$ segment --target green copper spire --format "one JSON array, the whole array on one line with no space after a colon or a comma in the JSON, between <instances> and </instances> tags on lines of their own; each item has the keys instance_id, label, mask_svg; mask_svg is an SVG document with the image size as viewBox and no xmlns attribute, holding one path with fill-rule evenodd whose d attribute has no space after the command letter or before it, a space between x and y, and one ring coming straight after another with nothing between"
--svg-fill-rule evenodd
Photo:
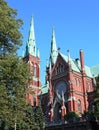
<instances>
[{"instance_id":1,"label":"green copper spire","mask_svg":"<svg viewBox=\"0 0 99 130\"><path fill-rule=\"evenodd\" d=\"M51 63L54 64L56 60L58 54L56 44L55 33L53 27L52 29L52 34L51 47L51 54L50 52Z\"/></svg>"},{"instance_id":2,"label":"green copper spire","mask_svg":"<svg viewBox=\"0 0 99 130\"><path fill-rule=\"evenodd\" d=\"M26 49L26 55L30 54L36 56L36 46L35 39L34 28L33 15L31 19L31 20L29 33L28 38Z\"/></svg>"}]
</instances>

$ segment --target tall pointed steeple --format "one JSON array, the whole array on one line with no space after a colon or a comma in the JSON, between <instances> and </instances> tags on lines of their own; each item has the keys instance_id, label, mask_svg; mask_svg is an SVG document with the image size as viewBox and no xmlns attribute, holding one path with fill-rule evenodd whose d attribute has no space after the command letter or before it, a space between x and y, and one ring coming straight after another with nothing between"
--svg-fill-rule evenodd
<instances>
[{"instance_id":1,"label":"tall pointed steeple","mask_svg":"<svg viewBox=\"0 0 99 130\"><path fill-rule=\"evenodd\" d=\"M30 24L30 28L29 32L28 39L26 47L26 57L29 53L30 54L34 56L36 56L36 45L35 38L34 27L34 23L33 16L32 16Z\"/></svg>"},{"instance_id":2,"label":"tall pointed steeple","mask_svg":"<svg viewBox=\"0 0 99 130\"><path fill-rule=\"evenodd\" d=\"M58 54L57 49L55 35L54 28L52 28L52 33L51 46L51 50L50 55L52 66L55 62Z\"/></svg>"}]
</instances>

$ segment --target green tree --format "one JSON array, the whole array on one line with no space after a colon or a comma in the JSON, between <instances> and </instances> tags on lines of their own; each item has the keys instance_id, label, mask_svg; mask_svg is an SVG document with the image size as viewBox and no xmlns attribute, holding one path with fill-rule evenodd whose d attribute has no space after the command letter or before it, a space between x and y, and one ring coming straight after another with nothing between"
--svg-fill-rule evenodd
<instances>
[{"instance_id":1,"label":"green tree","mask_svg":"<svg viewBox=\"0 0 99 130\"><path fill-rule=\"evenodd\" d=\"M19 29L22 27L23 21L20 19L15 18L17 17L17 11L8 6L7 2L4 0L0 0L0 53L3 54L11 52L11 53L16 51L19 47L21 44L22 46L22 34L21 34Z\"/></svg>"},{"instance_id":2,"label":"green tree","mask_svg":"<svg viewBox=\"0 0 99 130\"><path fill-rule=\"evenodd\" d=\"M23 127L27 127L28 130L38 128L43 129L43 120L41 108L38 108L36 116L36 120L37 119L34 123L34 118L33 116L31 107L26 104L26 96L27 92L28 80L30 77L31 76L29 70L27 63L26 63L19 57L16 54L17 49L22 45L22 34L21 34L19 29L22 27L23 22L21 19L17 19L17 11L8 6L8 3L4 0L0 0L0 126L1 124L0 129L7 130L13 130L16 123L16 127L19 127L19 129L26 129ZM36 125L36 126L34 125L35 123ZM41 121L40 119L41 117Z\"/></svg>"},{"instance_id":3,"label":"green tree","mask_svg":"<svg viewBox=\"0 0 99 130\"><path fill-rule=\"evenodd\" d=\"M38 105L40 106L36 107L35 118L35 122L37 125L39 129L40 130L44 130L45 124L45 120L44 115L42 111L41 105Z\"/></svg>"},{"instance_id":4,"label":"green tree","mask_svg":"<svg viewBox=\"0 0 99 130\"><path fill-rule=\"evenodd\" d=\"M15 56L11 54L10 54L1 59L0 60L0 82L1 80L0 87L0 116L1 114L5 122L6 123L10 124L13 128L15 123L20 122L26 114L26 112L25 112L27 108L26 105L26 95L27 91L26 90L27 84L28 82L27 81L30 75L29 69L27 65L23 60L18 57Z\"/></svg>"},{"instance_id":5,"label":"green tree","mask_svg":"<svg viewBox=\"0 0 99 130\"><path fill-rule=\"evenodd\" d=\"M22 27L22 23L23 23L21 19L17 19L17 11L8 6L8 3L4 0L0 0L0 121L3 128L2 129L14 128L14 124L20 122L21 119L23 122L23 117L27 116L26 115L26 108L27 110L26 103L26 87L28 82L27 82L30 75L29 69L27 64L19 57L15 55L17 50L22 44L22 34L21 34L19 29Z\"/></svg>"},{"instance_id":6,"label":"green tree","mask_svg":"<svg viewBox=\"0 0 99 130\"><path fill-rule=\"evenodd\" d=\"M72 112L68 112L65 116L64 119L67 121L72 122L74 118L75 118L75 119L79 117L74 111L70 111Z\"/></svg>"},{"instance_id":7,"label":"green tree","mask_svg":"<svg viewBox=\"0 0 99 130\"><path fill-rule=\"evenodd\" d=\"M34 130L38 129L35 123L35 121L33 111L33 106L32 108L31 104L27 104L26 116L23 118L24 122L21 120L20 123L17 124L17 129L20 130L25 130L23 129L28 130Z\"/></svg>"},{"instance_id":8,"label":"green tree","mask_svg":"<svg viewBox=\"0 0 99 130\"><path fill-rule=\"evenodd\" d=\"M95 105L94 112L95 116L99 121L99 75L96 79L96 83L97 83L96 89L94 95L95 93L94 103L94 107Z\"/></svg>"}]
</instances>

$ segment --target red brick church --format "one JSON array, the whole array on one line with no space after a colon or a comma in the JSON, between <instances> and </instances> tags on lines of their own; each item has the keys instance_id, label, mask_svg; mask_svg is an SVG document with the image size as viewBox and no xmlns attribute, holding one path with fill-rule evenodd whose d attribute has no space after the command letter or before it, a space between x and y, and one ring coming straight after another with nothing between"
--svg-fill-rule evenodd
<instances>
[{"instance_id":1,"label":"red brick church","mask_svg":"<svg viewBox=\"0 0 99 130\"><path fill-rule=\"evenodd\" d=\"M50 122L59 120L63 119L67 112L74 111L78 114L80 115L86 111L92 108L93 94L91 94L95 89L95 78L99 73L99 65L93 66L94 67L89 67L84 64L84 54L83 49L79 51L80 58L74 59L71 58L69 49L67 52L67 56L61 53L59 49L57 47L54 29L52 29L51 50L50 48L49 62L46 66L46 81L45 85L41 85L40 76L40 60L39 49L37 53L36 52L36 44L35 40L34 29L33 18L32 18L30 26L29 34L27 43L26 48L26 52L24 58L29 64L31 73L33 74L33 78L30 82L28 88L31 92L34 92L27 95L27 101L31 103L34 107L34 105L38 106L38 100L41 99L41 104L45 115Z\"/></svg>"}]
</instances>

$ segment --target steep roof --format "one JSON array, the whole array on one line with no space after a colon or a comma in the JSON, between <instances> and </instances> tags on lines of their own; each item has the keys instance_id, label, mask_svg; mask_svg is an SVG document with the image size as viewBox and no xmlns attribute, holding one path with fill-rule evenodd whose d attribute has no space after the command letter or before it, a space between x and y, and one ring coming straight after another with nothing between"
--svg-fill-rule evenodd
<instances>
[{"instance_id":1,"label":"steep roof","mask_svg":"<svg viewBox=\"0 0 99 130\"><path fill-rule=\"evenodd\" d=\"M42 85L41 94L45 94L48 93L49 85L50 84L45 84L43 86Z\"/></svg>"},{"instance_id":2,"label":"steep roof","mask_svg":"<svg viewBox=\"0 0 99 130\"><path fill-rule=\"evenodd\" d=\"M76 62L70 58L71 65L73 70L79 72L80 74L80 71L78 67ZM68 57L67 56L62 54L61 52L60 54L65 61L67 64L68 62Z\"/></svg>"},{"instance_id":3,"label":"steep roof","mask_svg":"<svg viewBox=\"0 0 99 130\"><path fill-rule=\"evenodd\" d=\"M71 65L73 70L77 72L81 73L81 65L79 59L78 60L74 60L70 58ZM93 73L91 71L90 67L89 67L85 65L85 67L86 75L91 78L93 78ZM62 54L61 55L66 62L68 62L68 57ZM99 71L98 72L99 74Z\"/></svg>"},{"instance_id":4,"label":"steep roof","mask_svg":"<svg viewBox=\"0 0 99 130\"><path fill-rule=\"evenodd\" d=\"M97 66L93 66L89 69L91 69L92 75L94 75L94 77L97 77L99 74L99 65L95 65Z\"/></svg>"}]
</instances>

